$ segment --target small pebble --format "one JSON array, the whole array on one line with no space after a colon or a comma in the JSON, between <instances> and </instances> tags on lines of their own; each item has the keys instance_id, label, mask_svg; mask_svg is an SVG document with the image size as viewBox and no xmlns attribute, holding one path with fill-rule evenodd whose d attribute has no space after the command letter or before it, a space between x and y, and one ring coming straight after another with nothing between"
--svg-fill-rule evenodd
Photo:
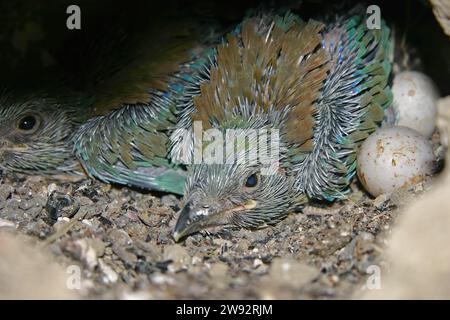
<instances>
[{"instance_id":1,"label":"small pebble","mask_svg":"<svg viewBox=\"0 0 450 320\"><path fill-rule=\"evenodd\" d=\"M299 288L314 280L319 274L319 270L309 265L307 265L297 260L284 258L275 258L272 262L269 272L270 281L275 284Z\"/></svg>"},{"instance_id":2,"label":"small pebble","mask_svg":"<svg viewBox=\"0 0 450 320\"><path fill-rule=\"evenodd\" d=\"M182 269L186 269L192 262L192 258L191 257L185 248L180 245L176 244L174 245L170 245L165 248L163 255L164 260L169 260L173 262L169 266L169 271L174 272L178 271Z\"/></svg>"}]
</instances>

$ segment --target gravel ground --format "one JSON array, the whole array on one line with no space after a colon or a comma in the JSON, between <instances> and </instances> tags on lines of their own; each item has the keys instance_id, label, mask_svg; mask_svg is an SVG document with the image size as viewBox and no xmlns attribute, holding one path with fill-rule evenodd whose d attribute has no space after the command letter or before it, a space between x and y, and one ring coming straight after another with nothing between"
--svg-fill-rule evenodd
<instances>
[{"instance_id":1,"label":"gravel ground","mask_svg":"<svg viewBox=\"0 0 450 320\"><path fill-rule=\"evenodd\" d=\"M430 181L426 181L409 190L372 199L365 194L355 182L348 200L334 203L331 207L317 205L305 208L303 213L293 214L276 226L256 231L242 230L213 230L191 236L180 243L175 243L171 235L181 203L175 196L146 194L126 188L116 188L89 180L72 183L51 182L42 178L4 175L0 184L0 232L11 232L27 236L45 248L64 267L77 264L82 269L81 288L77 293L83 298L141 298L170 299L175 298L234 299L259 298L296 299L322 299L349 298L362 289L369 275L367 271L369 266L376 265L382 268L385 264L383 253L389 233L403 205L430 187ZM57 232L63 236L54 237Z\"/></svg>"}]
</instances>

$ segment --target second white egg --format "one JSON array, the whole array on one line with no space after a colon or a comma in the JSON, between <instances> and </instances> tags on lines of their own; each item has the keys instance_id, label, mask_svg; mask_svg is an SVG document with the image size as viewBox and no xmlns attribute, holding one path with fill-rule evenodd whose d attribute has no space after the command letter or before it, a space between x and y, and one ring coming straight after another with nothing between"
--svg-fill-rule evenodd
<instances>
[{"instance_id":1,"label":"second white egg","mask_svg":"<svg viewBox=\"0 0 450 320\"><path fill-rule=\"evenodd\" d=\"M395 109L398 114L397 124L403 126L411 128L417 131L427 138L431 137L434 131L436 123L437 107L437 103L439 95L436 87L431 78L420 72L414 71L405 71L398 74L394 77L392 89Z\"/></svg>"}]
</instances>

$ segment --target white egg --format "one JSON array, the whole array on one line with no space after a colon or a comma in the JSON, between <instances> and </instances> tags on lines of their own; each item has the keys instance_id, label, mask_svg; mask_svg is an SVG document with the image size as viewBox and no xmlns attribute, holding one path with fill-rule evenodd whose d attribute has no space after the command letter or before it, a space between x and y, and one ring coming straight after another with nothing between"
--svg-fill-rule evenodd
<instances>
[{"instance_id":1,"label":"white egg","mask_svg":"<svg viewBox=\"0 0 450 320\"><path fill-rule=\"evenodd\" d=\"M371 134L363 143L358 153L357 164L357 172L359 179L368 192L375 197L384 193L389 193L397 189L406 187L424 180L424 178L432 173L434 161L434 156L432 146L430 142L415 130L406 127L396 126L388 128L382 128Z\"/></svg>"},{"instance_id":2,"label":"white egg","mask_svg":"<svg viewBox=\"0 0 450 320\"><path fill-rule=\"evenodd\" d=\"M431 137L436 125L437 103L439 96L436 86L430 78L424 74L416 71L406 71L398 74L394 77L392 89L394 102L394 107L398 114L398 119L397 124L401 126L405 126L416 130L427 138Z\"/></svg>"}]
</instances>

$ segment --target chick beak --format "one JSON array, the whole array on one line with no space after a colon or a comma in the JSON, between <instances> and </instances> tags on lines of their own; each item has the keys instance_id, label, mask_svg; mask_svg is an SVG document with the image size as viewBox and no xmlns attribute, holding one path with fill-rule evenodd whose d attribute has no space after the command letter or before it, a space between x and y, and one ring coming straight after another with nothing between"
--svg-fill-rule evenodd
<instances>
[{"instance_id":1,"label":"chick beak","mask_svg":"<svg viewBox=\"0 0 450 320\"><path fill-rule=\"evenodd\" d=\"M176 242L182 239L182 238L207 227L223 225L229 223L229 218L235 213L256 207L256 201L252 200L248 200L247 202L241 205L237 205L227 208L223 205L221 210L220 206L215 208L208 206L193 206L191 202L188 202L181 211L173 233L173 237Z\"/></svg>"},{"instance_id":2,"label":"chick beak","mask_svg":"<svg viewBox=\"0 0 450 320\"><path fill-rule=\"evenodd\" d=\"M202 229L204 222L209 214L209 208L194 208L190 202L188 202L181 211L174 230L173 235L174 240L177 242L184 237Z\"/></svg>"}]
</instances>

